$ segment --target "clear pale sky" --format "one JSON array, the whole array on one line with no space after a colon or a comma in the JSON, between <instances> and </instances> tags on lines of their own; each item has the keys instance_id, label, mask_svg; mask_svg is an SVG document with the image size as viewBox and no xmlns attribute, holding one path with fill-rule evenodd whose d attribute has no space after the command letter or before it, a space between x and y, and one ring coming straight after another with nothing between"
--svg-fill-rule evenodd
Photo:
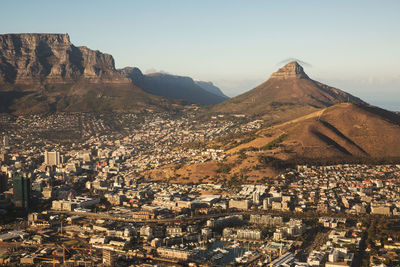
<instances>
[{"instance_id":1,"label":"clear pale sky","mask_svg":"<svg viewBox=\"0 0 400 267\"><path fill-rule=\"evenodd\" d=\"M400 1L370 0L350 1L280 1L190 0L94 1L16 0L1 0L0 33L69 33L72 42L77 46L87 46L113 55L118 68L137 65L143 72L154 70L167 72L213 82L231 97L251 89L269 77L279 66L279 62L288 58L295 58L311 64L304 69L310 77L353 94L368 102L388 109L400 111Z\"/></svg>"}]
</instances>

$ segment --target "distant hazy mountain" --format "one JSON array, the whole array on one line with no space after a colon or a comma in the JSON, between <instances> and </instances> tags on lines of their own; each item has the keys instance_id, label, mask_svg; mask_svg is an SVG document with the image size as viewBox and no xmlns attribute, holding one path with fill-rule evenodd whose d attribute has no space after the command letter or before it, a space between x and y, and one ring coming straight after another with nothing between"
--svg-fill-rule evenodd
<instances>
[{"instance_id":1,"label":"distant hazy mountain","mask_svg":"<svg viewBox=\"0 0 400 267\"><path fill-rule=\"evenodd\" d=\"M212 112L231 113L240 113L257 116L261 117L272 122L280 122L289 120L338 103L345 102L353 102L360 103L364 101L341 90L331 87L310 79L301 66L296 62L291 62L272 74L268 80L255 88L243 94L233 98L212 108Z\"/></svg>"},{"instance_id":2,"label":"distant hazy mountain","mask_svg":"<svg viewBox=\"0 0 400 267\"><path fill-rule=\"evenodd\" d=\"M76 47L70 42L68 34L5 34L0 36L0 112L10 112L18 114L25 113L36 113L66 111L104 112L109 111L138 111L148 108L156 109L168 105L167 101L156 96L150 95L136 86L127 78L115 69L113 56L92 50L86 47Z\"/></svg>"},{"instance_id":3,"label":"distant hazy mountain","mask_svg":"<svg viewBox=\"0 0 400 267\"><path fill-rule=\"evenodd\" d=\"M217 87L211 82L199 81L195 81L195 83L205 90L216 95L222 96L223 97L227 99L229 99L229 97L224 94L221 90L221 89Z\"/></svg>"},{"instance_id":4,"label":"distant hazy mountain","mask_svg":"<svg viewBox=\"0 0 400 267\"><path fill-rule=\"evenodd\" d=\"M180 76L162 73L154 73L145 75L137 68L127 67L118 71L133 81L133 83L149 93L160 96L175 99L181 99L193 103L203 105L211 105L223 102L229 98L224 95L220 89L216 87L211 83L205 82L195 82L191 77Z\"/></svg>"}]
</instances>

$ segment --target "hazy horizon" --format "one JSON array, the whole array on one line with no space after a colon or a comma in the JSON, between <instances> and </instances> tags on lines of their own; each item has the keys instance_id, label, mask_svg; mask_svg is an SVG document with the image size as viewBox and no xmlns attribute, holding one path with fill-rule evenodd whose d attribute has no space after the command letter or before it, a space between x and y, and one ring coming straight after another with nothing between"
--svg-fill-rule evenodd
<instances>
[{"instance_id":1,"label":"hazy horizon","mask_svg":"<svg viewBox=\"0 0 400 267\"><path fill-rule=\"evenodd\" d=\"M254 1L250 2L234 1L115 1L55 2L46 0L32 1L6 1L2 2L3 14L0 18L1 33L45 32L70 34L71 42L78 46L85 46L113 55L117 67L138 66L142 71L155 70L212 82L219 87L229 96L234 96L249 90L264 81L281 66L280 62L288 58L294 58L306 62L305 71L311 78L346 91L372 104L392 110L400 110L400 103L397 99L400 86L400 70L398 66L400 59L400 19L398 15L400 1L339 1L331 2L309 1L305 4L298 1Z\"/></svg>"}]
</instances>

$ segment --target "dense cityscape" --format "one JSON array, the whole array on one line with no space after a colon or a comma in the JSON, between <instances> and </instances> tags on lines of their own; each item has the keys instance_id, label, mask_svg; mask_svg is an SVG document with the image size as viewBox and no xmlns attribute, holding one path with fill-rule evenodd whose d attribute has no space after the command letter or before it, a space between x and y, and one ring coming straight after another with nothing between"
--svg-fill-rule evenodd
<instances>
[{"instance_id":1,"label":"dense cityscape","mask_svg":"<svg viewBox=\"0 0 400 267\"><path fill-rule=\"evenodd\" d=\"M252 1L230 0L208 1L160 0L107 1L1 0L0 33L0 266L187 267L241 266L247 267L400 267L400 68L400 1Z\"/></svg>"},{"instance_id":2,"label":"dense cityscape","mask_svg":"<svg viewBox=\"0 0 400 267\"><path fill-rule=\"evenodd\" d=\"M226 156L224 150L210 145L218 138L232 134L247 133L261 128L261 121L249 121L239 114L230 116L214 116L197 124L196 108L192 107L181 114L160 113L99 115L87 114L67 114L24 116L3 116L1 120L2 142L1 150L0 209L1 216L0 249L0 264L15 266L26 265L113 266L371 266L399 264L400 238L399 220L400 210L400 165L339 164L328 166L299 165L267 180L230 186L214 183L174 183L149 179L141 173L170 164L190 164L212 160L222 163ZM209 143L208 147L194 145L198 142Z\"/></svg>"}]
</instances>

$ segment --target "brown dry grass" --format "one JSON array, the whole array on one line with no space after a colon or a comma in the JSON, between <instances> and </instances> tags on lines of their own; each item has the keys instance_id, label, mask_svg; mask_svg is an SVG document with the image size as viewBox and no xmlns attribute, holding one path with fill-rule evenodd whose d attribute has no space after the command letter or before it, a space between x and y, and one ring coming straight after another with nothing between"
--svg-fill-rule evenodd
<instances>
[{"instance_id":1,"label":"brown dry grass","mask_svg":"<svg viewBox=\"0 0 400 267\"><path fill-rule=\"evenodd\" d=\"M272 178L279 174L282 170L261 166L258 156L271 156L283 160L295 158L305 158L324 159L349 157L371 159L400 158L400 116L390 112L371 106L342 103L282 124L260 130L255 135L256 139L226 151L227 157L223 163L230 166L230 171L226 173L217 173L216 171L219 167L217 162L210 162L188 165L176 170L171 166L148 172L152 179L159 180L171 179L170 182L211 182L220 183L228 180L235 176L240 178L242 182L258 182L264 178ZM283 134L288 134L277 147L266 150L259 149Z\"/></svg>"}]
</instances>

